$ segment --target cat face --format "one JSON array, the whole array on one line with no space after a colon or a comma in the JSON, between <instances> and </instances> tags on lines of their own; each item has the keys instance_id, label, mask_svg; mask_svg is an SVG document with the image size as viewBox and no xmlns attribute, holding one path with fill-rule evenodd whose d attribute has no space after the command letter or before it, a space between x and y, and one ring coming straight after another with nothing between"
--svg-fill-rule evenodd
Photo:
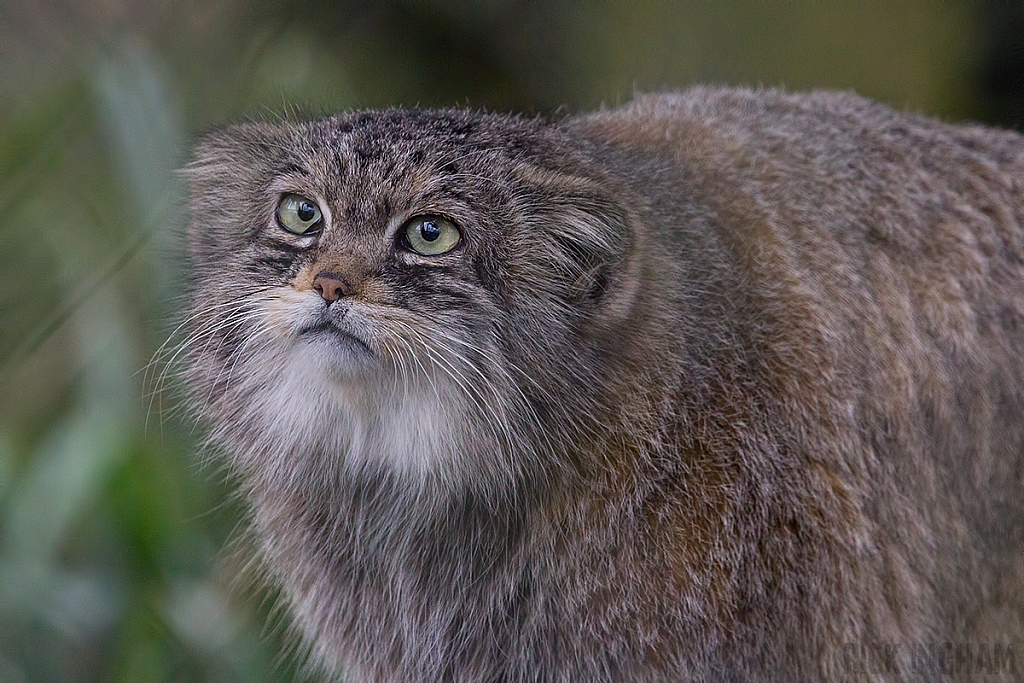
<instances>
[{"instance_id":1,"label":"cat face","mask_svg":"<svg viewBox=\"0 0 1024 683\"><path fill-rule=\"evenodd\" d=\"M254 459L277 457L285 470L302 458L318 458L332 466L456 480L517 476L538 454L538 440L551 440L553 416L590 397L600 340L629 307L629 258L633 242L627 215L608 183L563 131L541 122L463 112L388 111L302 124L247 124L211 135L201 143L189 171L192 186L189 249L195 277L185 354L192 393L202 414L212 419L215 437Z\"/></svg>"}]
</instances>

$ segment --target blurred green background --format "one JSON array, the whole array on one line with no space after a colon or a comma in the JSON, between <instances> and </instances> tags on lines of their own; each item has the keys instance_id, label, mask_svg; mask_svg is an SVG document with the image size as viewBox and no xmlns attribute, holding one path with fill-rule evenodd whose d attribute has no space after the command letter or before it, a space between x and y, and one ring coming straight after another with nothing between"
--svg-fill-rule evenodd
<instances>
[{"instance_id":1,"label":"blurred green background","mask_svg":"<svg viewBox=\"0 0 1024 683\"><path fill-rule=\"evenodd\" d=\"M198 133L231 121L391 105L461 105L530 112L576 111L624 102L637 90L664 90L698 82L852 89L894 105L956 120L972 119L1016 127L1024 114L1024 15L1020 3L941 0L746 1L714 0L683 2L471 0L288 2L114 0L0 1L0 681L313 681L275 608L274 594L247 579L245 544L237 542L244 506L233 498L214 457L196 455L196 427L175 408L175 368L158 349L172 332L186 275L181 255L183 189L175 170L187 160L189 140Z\"/></svg>"}]
</instances>

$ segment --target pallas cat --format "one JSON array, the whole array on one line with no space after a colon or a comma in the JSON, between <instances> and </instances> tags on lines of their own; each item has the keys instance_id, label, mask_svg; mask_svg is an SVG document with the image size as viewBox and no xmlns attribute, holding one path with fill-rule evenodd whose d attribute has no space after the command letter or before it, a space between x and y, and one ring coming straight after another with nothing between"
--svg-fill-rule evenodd
<instances>
[{"instance_id":1,"label":"pallas cat","mask_svg":"<svg viewBox=\"0 0 1024 683\"><path fill-rule=\"evenodd\" d=\"M553 119L452 110L369 110L316 121L238 124L202 138L187 171L191 185L188 243L193 285L183 355L192 404L248 499L260 556L317 662L334 675L365 682L602 682L891 680L891 675L957 680L963 671L914 654L940 644L996 649L995 676L1019 676L1012 648L1024 642L1024 144L1019 134L905 115L853 95L697 88L683 93L641 97L621 108Z\"/></svg>"}]
</instances>

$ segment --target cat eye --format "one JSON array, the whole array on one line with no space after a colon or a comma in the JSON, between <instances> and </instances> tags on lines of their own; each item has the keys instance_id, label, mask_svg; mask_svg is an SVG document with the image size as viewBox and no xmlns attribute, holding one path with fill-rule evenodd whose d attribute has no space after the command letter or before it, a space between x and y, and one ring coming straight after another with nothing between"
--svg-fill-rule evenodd
<instances>
[{"instance_id":1,"label":"cat eye","mask_svg":"<svg viewBox=\"0 0 1024 683\"><path fill-rule=\"evenodd\" d=\"M318 230L322 219L322 212L315 202L305 197L295 194L287 194L282 197L277 209L277 222L283 229L296 234L309 234Z\"/></svg>"},{"instance_id":2,"label":"cat eye","mask_svg":"<svg viewBox=\"0 0 1024 683\"><path fill-rule=\"evenodd\" d=\"M447 253L456 247L460 241L461 235L457 227L449 220L435 216L420 216L410 219L406 224L404 233L407 246L417 253L426 256L433 256Z\"/></svg>"}]
</instances>

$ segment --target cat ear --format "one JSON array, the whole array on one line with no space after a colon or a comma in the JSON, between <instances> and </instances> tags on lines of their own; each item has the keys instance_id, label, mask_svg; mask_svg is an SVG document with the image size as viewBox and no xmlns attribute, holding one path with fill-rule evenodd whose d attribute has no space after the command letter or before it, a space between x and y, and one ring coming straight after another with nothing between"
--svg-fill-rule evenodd
<instances>
[{"instance_id":1,"label":"cat ear","mask_svg":"<svg viewBox=\"0 0 1024 683\"><path fill-rule=\"evenodd\" d=\"M252 197L257 188L261 170L267 167L274 145L274 128L265 124L249 123L224 128L205 135L194 146L192 160L182 171L188 183L190 216L187 238L188 252L193 261L200 262L210 257L217 244L230 244L246 233L241 227L246 223L246 215L252 212Z\"/></svg>"},{"instance_id":2,"label":"cat ear","mask_svg":"<svg viewBox=\"0 0 1024 683\"><path fill-rule=\"evenodd\" d=\"M635 239L634 220L623 202L617 200L614 191L593 180L573 176L549 177L542 188L544 199L536 204L542 209L534 219L547 236L543 243L543 253L537 254L549 267L561 298L569 305L596 320L604 314L628 309L633 297L630 279L635 268Z\"/></svg>"},{"instance_id":3,"label":"cat ear","mask_svg":"<svg viewBox=\"0 0 1024 683\"><path fill-rule=\"evenodd\" d=\"M229 220L229 215L235 202L224 202L225 197L231 194L231 185L236 182L240 161L231 130L229 128L207 134L195 144L191 162L181 170L188 184L189 207L189 220L187 236L187 246L189 255L196 264L201 263L207 258L216 244L217 226Z\"/></svg>"},{"instance_id":4,"label":"cat ear","mask_svg":"<svg viewBox=\"0 0 1024 683\"><path fill-rule=\"evenodd\" d=\"M615 207L587 201L557 212L549 223L552 238L557 246L562 260L562 272L569 276L567 280L567 294L574 305L597 304L607 296L629 246L630 236L624 214Z\"/></svg>"}]
</instances>

